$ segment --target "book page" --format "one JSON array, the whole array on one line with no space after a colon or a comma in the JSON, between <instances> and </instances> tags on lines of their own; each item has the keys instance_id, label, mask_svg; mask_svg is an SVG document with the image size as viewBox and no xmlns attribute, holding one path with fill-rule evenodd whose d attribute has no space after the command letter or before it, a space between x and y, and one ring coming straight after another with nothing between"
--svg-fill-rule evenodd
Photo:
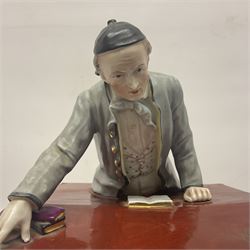
<instances>
[{"instance_id":1,"label":"book page","mask_svg":"<svg viewBox=\"0 0 250 250\"><path fill-rule=\"evenodd\" d=\"M150 204L148 205L157 204L172 204L173 202L169 196L165 195L155 195L147 197L143 196L128 196L128 203L129 205L134 204Z\"/></svg>"}]
</instances>

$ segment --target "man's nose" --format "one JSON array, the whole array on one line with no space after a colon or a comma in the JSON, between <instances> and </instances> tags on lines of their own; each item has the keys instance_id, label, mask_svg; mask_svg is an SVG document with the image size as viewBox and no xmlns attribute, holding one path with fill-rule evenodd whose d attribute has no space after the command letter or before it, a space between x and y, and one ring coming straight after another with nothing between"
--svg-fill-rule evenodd
<instances>
[{"instance_id":1,"label":"man's nose","mask_svg":"<svg viewBox=\"0 0 250 250\"><path fill-rule=\"evenodd\" d=\"M127 86L132 89L133 89L133 90L138 88L139 84L139 81L134 77L128 77L127 82Z\"/></svg>"}]
</instances>

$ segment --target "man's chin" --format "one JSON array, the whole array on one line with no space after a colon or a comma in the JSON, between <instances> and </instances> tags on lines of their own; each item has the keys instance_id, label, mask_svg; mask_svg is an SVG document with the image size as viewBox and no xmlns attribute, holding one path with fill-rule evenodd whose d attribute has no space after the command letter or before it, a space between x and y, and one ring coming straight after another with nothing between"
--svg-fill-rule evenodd
<instances>
[{"instance_id":1,"label":"man's chin","mask_svg":"<svg viewBox=\"0 0 250 250\"><path fill-rule=\"evenodd\" d=\"M125 99L129 100L130 101L137 101L141 99L142 99L143 95L144 94L138 94L140 93L136 94L131 94L131 93L127 95L126 95Z\"/></svg>"},{"instance_id":2,"label":"man's chin","mask_svg":"<svg viewBox=\"0 0 250 250\"><path fill-rule=\"evenodd\" d=\"M128 94L126 99L132 101L137 101L146 97L145 94L145 90L139 89L138 92L134 91L136 92L132 92L128 93Z\"/></svg>"}]
</instances>

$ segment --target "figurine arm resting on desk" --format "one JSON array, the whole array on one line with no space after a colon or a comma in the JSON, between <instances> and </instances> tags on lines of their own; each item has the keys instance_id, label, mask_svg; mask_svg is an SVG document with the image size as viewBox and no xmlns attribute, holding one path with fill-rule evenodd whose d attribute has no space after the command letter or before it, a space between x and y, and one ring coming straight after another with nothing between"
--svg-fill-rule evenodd
<instances>
[{"instance_id":1,"label":"figurine arm resting on desk","mask_svg":"<svg viewBox=\"0 0 250 250\"><path fill-rule=\"evenodd\" d=\"M174 98L176 105L173 109L173 124L174 122L173 131L173 139L171 148L174 158L177 171L180 178L181 186L184 191L183 197L185 201L190 202L211 200L212 196L208 188L202 187L202 177L194 146L192 132L190 128L187 113L186 107L184 103L183 92L180 83L177 79L173 79L177 87L177 91L175 91Z\"/></svg>"},{"instance_id":2,"label":"figurine arm resting on desk","mask_svg":"<svg viewBox=\"0 0 250 250\"><path fill-rule=\"evenodd\" d=\"M71 118L63 131L51 145L48 149L43 152L31 170L27 174L24 179L19 185L15 191L10 194L9 198L10 202L9 203L0 216L0 244L4 242L4 241L11 231L17 228L21 229L21 237L24 242L30 241L30 226L32 214L32 210L36 210L40 208L53 192L62 179L75 165L89 144L93 136L93 126L91 126L90 121L95 119L92 116L87 98L82 99L78 98L73 111ZM80 115L83 111L84 116ZM81 95L84 96L85 92Z\"/></svg>"}]
</instances>

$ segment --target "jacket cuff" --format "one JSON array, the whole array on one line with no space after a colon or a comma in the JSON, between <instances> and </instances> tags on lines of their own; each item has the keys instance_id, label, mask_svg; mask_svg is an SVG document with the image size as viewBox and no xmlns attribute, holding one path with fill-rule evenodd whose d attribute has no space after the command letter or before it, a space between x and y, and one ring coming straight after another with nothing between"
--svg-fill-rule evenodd
<instances>
[{"instance_id":1,"label":"jacket cuff","mask_svg":"<svg viewBox=\"0 0 250 250\"><path fill-rule=\"evenodd\" d=\"M29 193L16 192L12 192L8 197L9 202L10 201L15 199L16 198L24 198L29 200L36 205L39 210L43 205L43 202L38 198L34 195Z\"/></svg>"},{"instance_id":2,"label":"jacket cuff","mask_svg":"<svg viewBox=\"0 0 250 250\"><path fill-rule=\"evenodd\" d=\"M181 187L183 188L181 189L183 193L190 187L203 187L203 184L198 184L194 185L190 185L185 187Z\"/></svg>"}]
</instances>

